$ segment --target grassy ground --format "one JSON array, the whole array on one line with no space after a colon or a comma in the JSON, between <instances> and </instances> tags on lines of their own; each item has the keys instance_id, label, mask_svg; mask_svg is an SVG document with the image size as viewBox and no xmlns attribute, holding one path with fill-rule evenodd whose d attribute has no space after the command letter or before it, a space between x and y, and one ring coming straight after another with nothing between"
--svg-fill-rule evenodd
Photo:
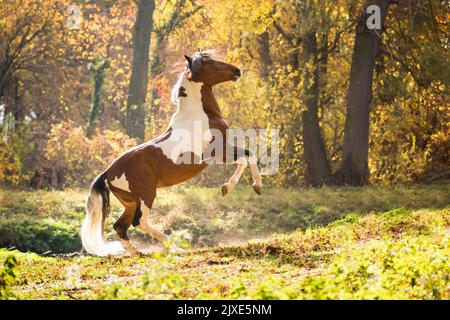
<instances>
[{"instance_id":1,"label":"grassy ground","mask_svg":"<svg viewBox=\"0 0 450 320\"><path fill-rule=\"evenodd\" d=\"M99 258L80 255L70 257L25 253L14 250L0 249L0 264L12 253L18 260L16 281L9 293L10 298L29 299L87 299L108 298L131 299L238 298L308 299L345 298L386 299L393 298L416 299L450 299L449 236L450 232L450 187L443 185L385 188L378 187L307 190L270 189L258 198L250 189L241 187L222 199L218 189L180 187L162 190L156 201L153 221L161 230L172 231L175 247L185 245L180 229L192 234L190 248L181 253L171 249L144 257ZM83 212L86 190L72 190L61 192L11 190L3 189L0 194L0 246L39 252L70 252L80 244L77 234ZM112 219L121 213L118 204L114 201ZM148 239L135 231L133 237Z\"/></svg>"}]
</instances>

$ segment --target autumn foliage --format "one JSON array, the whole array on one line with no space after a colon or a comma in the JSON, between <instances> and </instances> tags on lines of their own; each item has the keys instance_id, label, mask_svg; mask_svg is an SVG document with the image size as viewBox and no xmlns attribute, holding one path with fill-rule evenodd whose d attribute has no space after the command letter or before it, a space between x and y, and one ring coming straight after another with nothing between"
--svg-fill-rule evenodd
<instances>
[{"instance_id":1,"label":"autumn foliage","mask_svg":"<svg viewBox=\"0 0 450 320\"><path fill-rule=\"evenodd\" d=\"M316 115L331 182L336 178L342 162L350 68L353 56L356 26L363 16L364 0L314 1L168 0L156 0L151 33L147 94L144 109L145 139L153 138L165 129L174 110L170 97L171 88L184 65L183 56L201 49L214 48L221 52L223 60L240 66L244 72L240 82L218 86L216 93L224 115L231 127L250 128L275 128L280 130L280 170L276 175L264 178L267 184L296 186L308 184L308 164L305 160L305 112L309 110L312 93L316 102ZM0 183L27 185L36 170L42 167L56 167L64 173L66 185L86 185L120 153L139 142L126 137L127 100L133 59L133 31L139 1L75 1L1 0L0 12ZM370 183L387 184L402 182L437 181L449 178L450 148L450 68L448 47L449 7L446 1L415 1L403 0L391 4L375 61L370 109L369 149L368 164ZM101 88L95 88L93 68L100 61L108 61L108 68L102 75ZM76 29L69 26L76 13L67 10L74 3L79 10L79 25ZM209 184L218 176L214 174L197 180L201 184ZM314 39L315 43L309 56L305 39ZM91 112L94 89L95 93L95 114ZM14 126L6 124L7 115L11 115ZM93 136L85 137L88 125Z\"/></svg>"},{"instance_id":2,"label":"autumn foliage","mask_svg":"<svg viewBox=\"0 0 450 320\"><path fill-rule=\"evenodd\" d=\"M49 163L52 167L64 170L65 184L73 186L80 185L80 182L92 180L92 175L99 174L118 156L126 150L136 145L136 141L130 138L120 131L105 130L100 134L98 130L89 138L86 137L84 128L81 126L76 126L70 122L62 122L53 126L48 136L48 140L44 150L44 154Z\"/></svg>"}]
</instances>

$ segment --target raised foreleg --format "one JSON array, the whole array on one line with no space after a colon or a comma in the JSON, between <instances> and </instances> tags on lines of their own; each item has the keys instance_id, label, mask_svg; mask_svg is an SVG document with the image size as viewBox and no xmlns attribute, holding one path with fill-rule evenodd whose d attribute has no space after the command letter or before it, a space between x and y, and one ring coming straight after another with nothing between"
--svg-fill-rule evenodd
<instances>
[{"instance_id":1,"label":"raised foreleg","mask_svg":"<svg viewBox=\"0 0 450 320\"><path fill-rule=\"evenodd\" d=\"M228 182L224 183L221 188L222 196L224 196L233 189L238 182L244 171L247 166L248 162L246 157L241 157L235 162L239 165L238 166L234 173L228 181Z\"/></svg>"},{"instance_id":2,"label":"raised foreleg","mask_svg":"<svg viewBox=\"0 0 450 320\"><path fill-rule=\"evenodd\" d=\"M255 156L250 156L248 161L250 166L251 171L253 180L254 181L252 185L253 188L255 192L259 195L261 195L262 191L262 179L261 174L257 165L257 161Z\"/></svg>"},{"instance_id":3,"label":"raised foreleg","mask_svg":"<svg viewBox=\"0 0 450 320\"><path fill-rule=\"evenodd\" d=\"M227 183L223 184L221 188L222 194L224 196L234 188L238 182L244 171L247 165L250 164L252 175L254 181L252 186L254 190L257 194L261 194L262 188L262 179L257 164L256 159L249 150L237 147L233 147L233 155L227 155L225 158L225 162L228 163L232 161L238 164L238 166L234 173Z\"/></svg>"}]
</instances>

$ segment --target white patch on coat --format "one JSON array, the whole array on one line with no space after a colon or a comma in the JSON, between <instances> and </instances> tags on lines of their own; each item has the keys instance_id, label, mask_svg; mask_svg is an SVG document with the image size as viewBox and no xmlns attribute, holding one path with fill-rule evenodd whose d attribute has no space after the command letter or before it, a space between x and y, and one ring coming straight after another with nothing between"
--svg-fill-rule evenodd
<instances>
[{"instance_id":1,"label":"white patch on coat","mask_svg":"<svg viewBox=\"0 0 450 320\"><path fill-rule=\"evenodd\" d=\"M236 186L244 171L248 164L246 157L242 157L238 159L234 163L238 164L238 166L234 173L227 183L225 184L227 187L229 192Z\"/></svg>"},{"instance_id":2,"label":"white patch on coat","mask_svg":"<svg viewBox=\"0 0 450 320\"><path fill-rule=\"evenodd\" d=\"M166 241L168 238L167 234L162 233L155 229L151 227L150 227L148 219L149 219L150 209L145 204L143 200L141 200L140 204L140 208L142 213L141 219L140 217L138 228L148 234L152 237L162 242Z\"/></svg>"},{"instance_id":3,"label":"white patch on coat","mask_svg":"<svg viewBox=\"0 0 450 320\"><path fill-rule=\"evenodd\" d=\"M172 117L169 126L172 130L169 138L156 144L161 149L165 156L175 163L181 154L186 153L194 153L201 160L204 149L205 150L212 138L209 126L209 121L208 117L204 111L201 99L201 89L204 83L189 81L186 77L187 72L183 72L173 90L172 95L172 99L177 105L177 110ZM178 97L179 87L185 88L184 93L188 96L184 97Z\"/></svg>"},{"instance_id":4,"label":"white patch on coat","mask_svg":"<svg viewBox=\"0 0 450 320\"><path fill-rule=\"evenodd\" d=\"M120 177L116 178L110 182L113 186L119 189L124 190L130 192L129 185L125 175L125 173L123 173Z\"/></svg>"},{"instance_id":5,"label":"white patch on coat","mask_svg":"<svg viewBox=\"0 0 450 320\"><path fill-rule=\"evenodd\" d=\"M255 156L251 156L248 161L250 165L252 176L252 177L254 181L258 187L262 188L262 179L261 174L259 170L257 165L257 161Z\"/></svg>"}]
</instances>

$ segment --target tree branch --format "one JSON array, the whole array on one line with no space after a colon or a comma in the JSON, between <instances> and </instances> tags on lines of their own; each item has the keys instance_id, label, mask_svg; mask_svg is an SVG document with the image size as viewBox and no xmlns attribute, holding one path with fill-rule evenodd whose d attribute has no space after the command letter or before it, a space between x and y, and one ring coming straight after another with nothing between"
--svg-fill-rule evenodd
<instances>
[{"instance_id":1,"label":"tree branch","mask_svg":"<svg viewBox=\"0 0 450 320\"><path fill-rule=\"evenodd\" d=\"M289 44L293 46L294 45L293 40L293 38L286 33L279 24L275 21L274 20L273 25L278 32Z\"/></svg>"}]
</instances>

